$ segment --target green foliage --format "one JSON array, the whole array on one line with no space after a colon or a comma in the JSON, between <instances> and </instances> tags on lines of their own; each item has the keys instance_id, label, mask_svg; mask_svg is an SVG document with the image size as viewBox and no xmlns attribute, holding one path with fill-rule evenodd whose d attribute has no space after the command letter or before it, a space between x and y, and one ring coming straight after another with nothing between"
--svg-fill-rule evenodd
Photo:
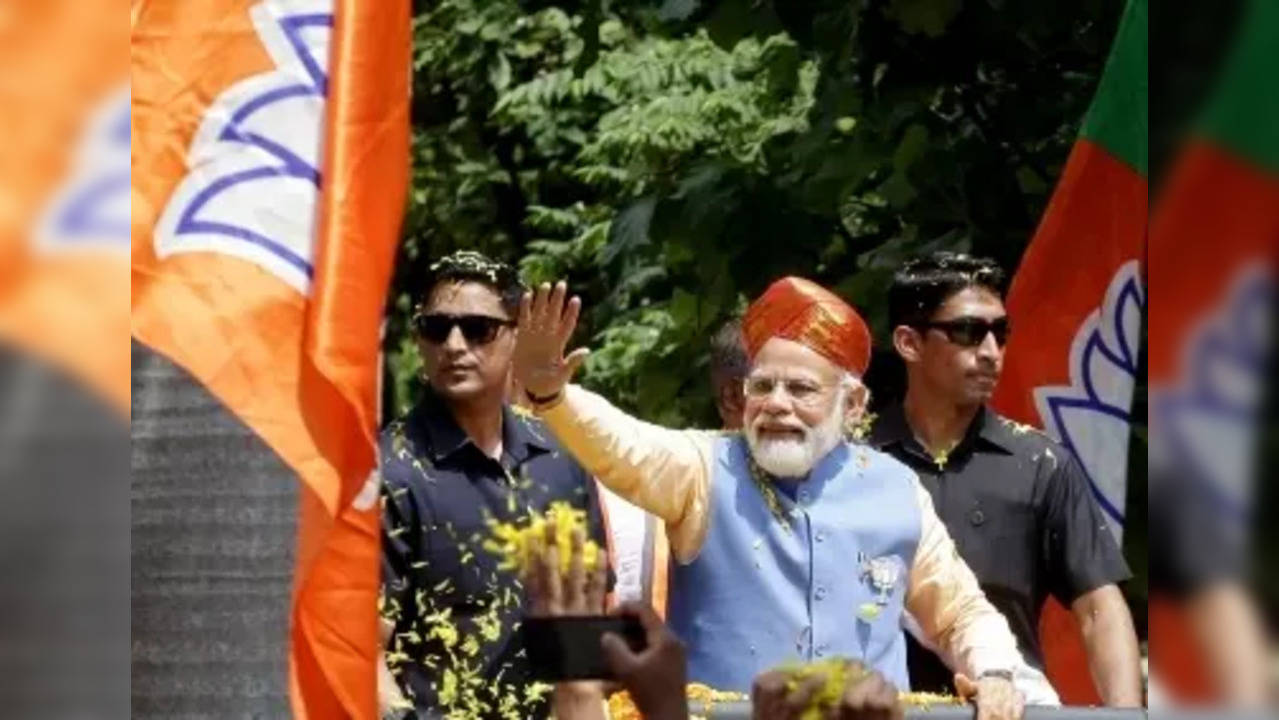
<instances>
[{"instance_id":1,"label":"green foliage","mask_svg":"<svg viewBox=\"0 0 1279 720\"><path fill-rule=\"evenodd\" d=\"M585 302L578 341L594 350L581 379L631 411L671 425L708 425L715 421L707 380L707 337L715 327L782 273L804 274L837 289L864 312L882 341L887 335L884 291L896 264L912 253L938 248L972 249L1014 268L1058 175L1094 88L1121 5L1103 0L910 0L750 2L746 0L584 3L439 0L415 17L413 185L386 342L388 416L406 408L417 392L415 349L406 339L409 300L430 259L459 247L476 248L518 264L529 283L565 278Z\"/></svg>"}]
</instances>

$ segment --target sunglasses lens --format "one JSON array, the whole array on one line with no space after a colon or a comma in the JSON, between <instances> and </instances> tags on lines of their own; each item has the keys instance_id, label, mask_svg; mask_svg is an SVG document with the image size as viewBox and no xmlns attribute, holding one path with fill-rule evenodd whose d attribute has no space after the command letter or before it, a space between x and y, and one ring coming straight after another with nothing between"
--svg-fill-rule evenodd
<instances>
[{"instance_id":1,"label":"sunglasses lens","mask_svg":"<svg viewBox=\"0 0 1279 720\"><path fill-rule=\"evenodd\" d=\"M500 322L490 318L473 316L458 318L457 324L468 343L482 345L490 342L495 338Z\"/></svg>"},{"instance_id":2,"label":"sunglasses lens","mask_svg":"<svg viewBox=\"0 0 1279 720\"><path fill-rule=\"evenodd\" d=\"M990 331L993 334L997 344L1001 347L1005 346L1009 335L1010 328L1006 318L998 320L991 324Z\"/></svg>"},{"instance_id":3,"label":"sunglasses lens","mask_svg":"<svg viewBox=\"0 0 1279 720\"><path fill-rule=\"evenodd\" d=\"M949 340L954 343L966 347L972 347L982 344L989 327L981 321L969 320L962 320L951 324L946 329Z\"/></svg>"},{"instance_id":4,"label":"sunglasses lens","mask_svg":"<svg viewBox=\"0 0 1279 720\"><path fill-rule=\"evenodd\" d=\"M439 344L444 342L451 331L453 324L450 318L438 316L417 316L416 321L416 327L421 337L432 343Z\"/></svg>"},{"instance_id":5,"label":"sunglasses lens","mask_svg":"<svg viewBox=\"0 0 1279 720\"><path fill-rule=\"evenodd\" d=\"M952 343L966 347L976 347L984 342L988 334L993 335L998 346L1003 347L1006 343L1009 332L1009 326L1006 317L990 322L978 319L964 319L953 321L944 325L943 329Z\"/></svg>"}]
</instances>

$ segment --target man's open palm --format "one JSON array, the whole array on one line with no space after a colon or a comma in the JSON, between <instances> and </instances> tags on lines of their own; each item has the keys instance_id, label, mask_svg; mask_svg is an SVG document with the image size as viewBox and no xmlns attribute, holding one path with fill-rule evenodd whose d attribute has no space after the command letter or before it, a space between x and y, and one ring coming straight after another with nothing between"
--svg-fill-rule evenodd
<instances>
[{"instance_id":1,"label":"man's open palm","mask_svg":"<svg viewBox=\"0 0 1279 720\"><path fill-rule=\"evenodd\" d=\"M576 328L581 306L580 298L567 299L567 285L562 281L552 286L545 282L534 291L525 293L520 304L517 339L513 359L515 377L527 393L535 398L548 398L557 395L570 380L590 352L584 348L576 349L566 357L564 353L568 342Z\"/></svg>"}]
</instances>

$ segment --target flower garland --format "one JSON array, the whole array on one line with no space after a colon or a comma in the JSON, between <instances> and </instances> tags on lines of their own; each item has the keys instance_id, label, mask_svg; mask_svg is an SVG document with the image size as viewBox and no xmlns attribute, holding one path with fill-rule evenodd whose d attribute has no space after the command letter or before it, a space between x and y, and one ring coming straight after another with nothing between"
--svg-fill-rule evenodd
<instances>
[{"instance_id":1,"label":"flower garland","mask_svg":"<svg viewBox=\"0 0 1279 720\"><path fill-rule=\"evenodd\" d=\"M783 509L774 484L774 478L761 467L748 448L747 453L748 468L751 478L763 499L770 512L778 521L786 532L791 532L791 516Z\"/></svg>"}]
</instances>

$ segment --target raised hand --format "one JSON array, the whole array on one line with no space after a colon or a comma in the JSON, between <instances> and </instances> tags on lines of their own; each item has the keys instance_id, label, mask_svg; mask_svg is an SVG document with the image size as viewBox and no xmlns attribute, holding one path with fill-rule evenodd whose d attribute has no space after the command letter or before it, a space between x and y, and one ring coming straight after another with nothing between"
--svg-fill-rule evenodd
<instances>
[{"instance_id":1,"label":"raised hand","mask_svg":"<svg viewBox=\"0 0 1279 720\"><path fill-rule=\"evenodd\" d=\"M567 300L567 284L561 281L552 286L545 282L533 292L526 292L521 301L518 322L517 340L513 358L515 380L534 398L549 398L558 395L587 357L589 351L584 348L575 349L566 357L563 352L576 327L581 307L581 300L575 296Z\"/></svg>"},{"instance_id":2,"label":"raised hand","mask_svg":"<svg viewBox=\"0 0 1279 720\"><path fill-rule=\"evenodd\" d=\"M546 523L544 536L537 539L533 563L524 569L522 581L526 588L530 603L529 617L600 615L604 610L608 564L600 557L592 570L586 568L584 558L585 537L581 528L574 528L571 534L569 569L564 575L557 542L557 524L553 518ZM606 720L604 705L605 692L603 684L594 680L556 683L552 696L553 716L561 720Z\"/></svg>"},{"instance_id":3,"label":"raised hand","mask_svg":"<svg viewBox=\"0 0 1279 720\"><path fill-rule=\"evenodd\" d=\"M583 548L586 540L580 527L572 530L569 567L567 575L562 574L559 550L555 542L557 527L555 522L547 522L545 536L539 543L535 561L531 567L526 568L522 580L527 590L530 603L529 614L535 617L552 617L564 615L598 615L603 613L607 588L607 564L600 559L591 570L585 567Z\"/></svg>"}]
</instances>

